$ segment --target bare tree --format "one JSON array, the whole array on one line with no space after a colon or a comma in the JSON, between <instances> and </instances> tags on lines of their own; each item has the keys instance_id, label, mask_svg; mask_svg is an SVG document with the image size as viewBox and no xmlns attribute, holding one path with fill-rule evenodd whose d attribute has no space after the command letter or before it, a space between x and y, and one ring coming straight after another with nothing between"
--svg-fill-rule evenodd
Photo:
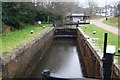
<instances>
[{"instance_id":1,"label":"bare tree","mask_svg":"<svg viewBox=\"0 0 120 80\"><path fill-rule=\"evenodd\" d=\"M117 1L114 5L114 16L117 17L115 16L120 16L120 0L118 3Z\"/></svg>"},{"instance_id":2,"label":"bare tree","mask_svg":"<svg viewBox=\"0 0 120 80\"><path fill-rule=\"evenodd\" d=\"M90 13L88 14L92 17L91 18L94 16L97 9L97 3L93 0L88 0L88 2L89 12L86 13Z\"/></svg>"}]
</instances>

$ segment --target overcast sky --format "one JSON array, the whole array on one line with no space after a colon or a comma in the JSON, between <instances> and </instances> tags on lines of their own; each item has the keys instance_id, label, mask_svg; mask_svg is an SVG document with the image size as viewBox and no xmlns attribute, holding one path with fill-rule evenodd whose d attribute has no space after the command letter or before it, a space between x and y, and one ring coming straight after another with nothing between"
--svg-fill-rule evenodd
<instances>
[{"instance_id":1,"label":"overcast sky","mask_svg":"<svg viewBox=\"0 0 120 80\"><path fill-rule=\"evenodd\" d=\"M47 2L45 1L49 2L47 1L56 2L77 2L78 3L79 1L79 5L80 4L84 7L88 6L87 5L87 2L90 1L92 2L93 1L97 3L99 5L97 6L103 7L101 6L105 6L106 3L111 5L115 5L113 4L117 2L119 1L120 1L120 0L0 0L0 1L5 2L30 2L34 1L41 2Z\"/></svg>"},{"instance_id":2,"label":"overcast sky","mask_svg":"<svg viewBox=\"0 0 120 80\"><path fill-rule=\"evenodd\" d=\"M86 5L88 1L93 1L97 3L98 5L98 6L102 7L106 5L105 4L115 5L113 4L120 1L120 0L78 0L80 3L81 4L85 6L86 7L88 5Z\"/></svg>"}]
</instances>

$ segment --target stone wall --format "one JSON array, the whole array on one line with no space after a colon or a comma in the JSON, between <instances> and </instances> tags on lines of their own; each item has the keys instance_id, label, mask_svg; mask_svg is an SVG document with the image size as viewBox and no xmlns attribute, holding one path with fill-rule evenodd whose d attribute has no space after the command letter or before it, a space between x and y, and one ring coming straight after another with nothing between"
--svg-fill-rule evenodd
<instances>
[{"instance_id":1,"label":"stone wall","mask_svg":"<svg viewBox=\"0 0 120 80\"><path fill-rule=\"evenodd\" d=\"M3 70L3 78L26 78L30 76L28 75L30 75L32 71L35 67L44 54L44 52L48 49L50 44L51 44L54 34L54 28L51 28L49 29L45 32L36 37L32 40L29 42L25 44L20 46L13 51L12 54L15 56L8 56L4 59Z\"/></svg>"},{"instance_id":2,"label":"stone wall","mask_svg":"<svg viewBox=\"0 0 120 80\"><path fill-rule=\"evenodd\" d=\"M93 46L92 47L92 43L91 45L89 41L90 37L89 39L79 27L77 30L77 39L80 52L80 54L79 54L81 59L82 65L84 69L83 72L84 70L84 75L85 77L94 78L99 78L97 79L102 78L102 59L100 54L101 54L103 53L98 51L97 53L97 49L96 51ZM113 65L113 79L118 79L119 78L120 80L120 69L117 68L116 65Z\"/></svg>"}]
</instances>

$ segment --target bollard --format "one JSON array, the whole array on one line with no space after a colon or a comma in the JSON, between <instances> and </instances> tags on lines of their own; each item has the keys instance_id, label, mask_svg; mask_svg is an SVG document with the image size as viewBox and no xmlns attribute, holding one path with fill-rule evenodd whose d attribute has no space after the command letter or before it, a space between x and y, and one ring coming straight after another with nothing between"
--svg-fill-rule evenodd
<instances>
[{"instance_id":1,"label":"bollard","mask_svg":"<svg viewBox=\"0 0 120 80\"><path fill-rule=\"evenodd\" d=\"M43 29L45 29L45 26L43 26Z\"/></svg>"},{"instance_id":2,"label":"bollard","mask_svg":"<svg viewBox=\"0 0 120 80\"><path fill-rule=\"evenodd\" d=\"M118 48L118 53L120 53L120 48Z\"/></svg>"},{"instance_id":3,"label":"bollard","mask_svg":"<svg viewBox=\"0 0 120 80\"><path fill-rule=\"evenodd\" d=\"M79 21L77 21L76 27L80 26L79 25Z\"/></svg>"},{"instance_id":4,"label":"bollard","mask_svg":"<svg viewBox=\"0 0 120 80\"><path fill-rule=\"evenodd\" d=\"M112 80L112 74L113 72L112 67L114 59L115 47L116 46L108 45L106 51L106 53L104 57L103 64L103 80Z\"/></svg>"},{"instance_id":5,"label":"bollard","mask_svg":"<svg viewBox=\"0 0 120 80\"><path fill-rule=\"evenodd\" d=\"M108 20L107 16L106 19L107 20Z\"/></svg>"},{"instance_id":6,"label":"bollard","mask_svg":"<svg viewBox=\"0 0 120 80\"><path fill-rule=\"evenodd\" d=\"M96 34L96 31L93 31L93 34Z\"/></svg>"},{"instance_id":7,"label":"bollard","mask_svg":"<svg viewBox=\"0 0 120 80\"><path fill-rule=\"evenodd\" d=\"M32 29L30 33L33 34L33 30Z\"/></svg>"}]
</instances>

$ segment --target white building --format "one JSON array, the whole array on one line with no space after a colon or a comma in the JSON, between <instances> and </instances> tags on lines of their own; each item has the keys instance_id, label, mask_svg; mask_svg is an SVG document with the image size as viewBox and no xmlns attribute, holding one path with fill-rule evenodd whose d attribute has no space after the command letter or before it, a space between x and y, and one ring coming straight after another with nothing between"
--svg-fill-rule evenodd
<instances>
[{"instance_id":1,"label":"white building","mask_svg":"<svg viewBox=\"0 0 120 80\"><path fill-rule=\"evenodd\" d=\"M85 15L86 14L73 13L68 13L66 16L66 22L69 23L74 23L81 22L81 23L86 21L84 20L88 17L90 17Z\"/></svg>"}]
</instances>

